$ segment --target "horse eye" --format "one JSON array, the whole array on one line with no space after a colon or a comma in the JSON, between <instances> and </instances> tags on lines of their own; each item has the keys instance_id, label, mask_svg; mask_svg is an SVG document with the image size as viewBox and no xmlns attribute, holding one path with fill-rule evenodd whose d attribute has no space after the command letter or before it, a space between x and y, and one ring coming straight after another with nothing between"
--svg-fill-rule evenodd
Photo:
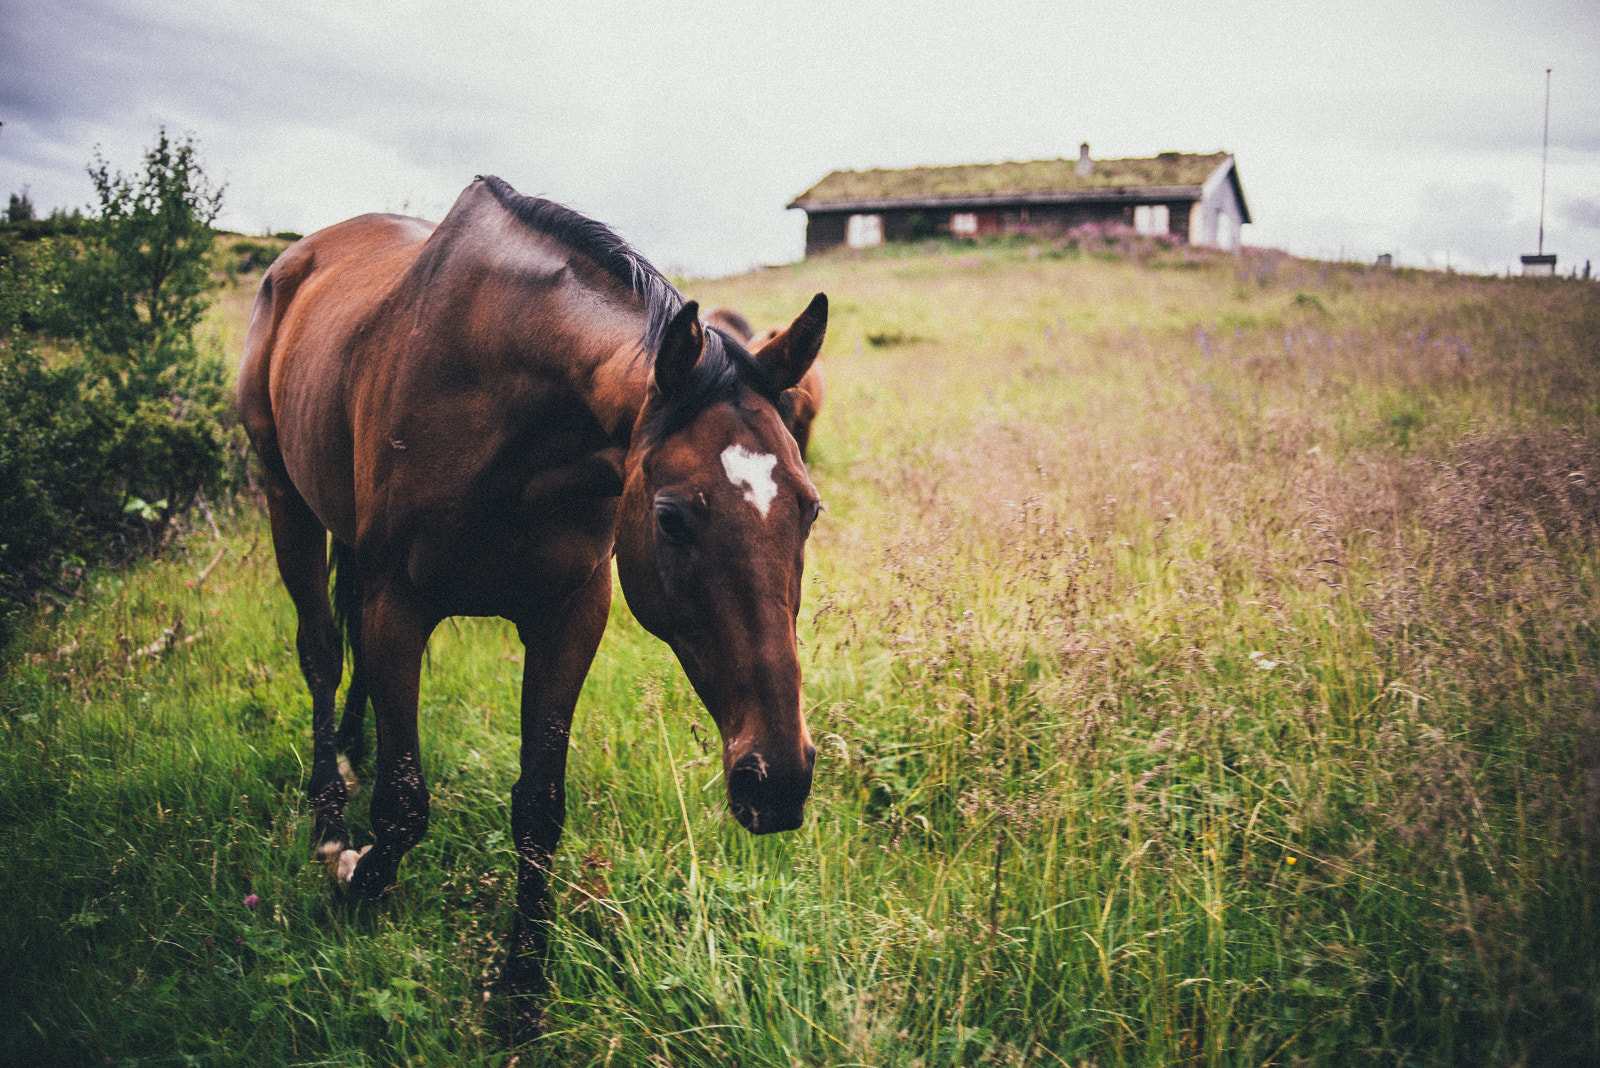
<instances>
[{"instance_id":1,"label":"horse eye","mask_svg":"<svg viewBox=\"0 0 1600 1068\"><path fill-rule=\"evenodd\" d=\"M692 533L687 516L680 508L669 504L658 504L655 509L655 515L658 526L665 537L676 544L685 545L692 540Z\"/></svg>"}]
</instances>

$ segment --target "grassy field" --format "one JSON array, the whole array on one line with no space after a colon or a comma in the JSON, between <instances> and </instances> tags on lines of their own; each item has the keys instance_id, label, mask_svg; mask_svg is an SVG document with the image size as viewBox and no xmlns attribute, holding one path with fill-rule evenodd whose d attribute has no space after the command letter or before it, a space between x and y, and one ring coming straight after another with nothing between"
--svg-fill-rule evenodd
<instances>
[{"instance_id":1,"label":"grassy field","mask_svg":"<svg viewBox=\"0 0 1600 1068\"><path fill-rule=\"evenodd\" d=\"M829 508L813 537L801 633L819 775L804 829L756 840L727 816L706 718L670 655L618 605L577 713L563 848L550 1035L510 1054L494 987L514 882L507 795L515 770L519 644L499 620L455 620L436 633L423 679L422 745L434 801L432 832L403 864L401 889L379 907L343 906L313 859L304 801L310 710L292 651L293 618L259 513L241 501L216 535L198 524L168 561L95 578L89 597L45 607L0 669L0 1054L4 1064L1016 1065L1577 1064L1600 1058L1600 286L1329 266L1267 252L1089 255L1049 247L925 248L829 258L684 287L766 326L790 319L818 289L832 297L825 403L811 465ZM216 311L217 335L237 345L249 296L230 292ZM352 804L353 831L366 841L365 793Z\"/></svg>"}]
</instances>

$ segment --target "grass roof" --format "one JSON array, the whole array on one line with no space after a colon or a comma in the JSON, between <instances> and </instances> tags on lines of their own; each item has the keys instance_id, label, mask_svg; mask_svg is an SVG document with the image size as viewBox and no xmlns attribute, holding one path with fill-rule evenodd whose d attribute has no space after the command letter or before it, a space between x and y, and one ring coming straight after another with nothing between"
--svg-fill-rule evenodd
<instances>
[{"instance_id":1,"label":"grass roof","mask_svg":"<svg viewBox=\"0 0 1600 1068\"><path fill-rule=\"evenodd\" d=\"M1077 158L917 168L834 171L797 198L793 206L863 200L979 197L992 198L1026 194L1184 186L1199 187L1228 156L1225 152L1206 154L1167 152L1153 157L1095 160L1091 174L1080 177L1076 172Z\"/></svg>"}]
</instances>

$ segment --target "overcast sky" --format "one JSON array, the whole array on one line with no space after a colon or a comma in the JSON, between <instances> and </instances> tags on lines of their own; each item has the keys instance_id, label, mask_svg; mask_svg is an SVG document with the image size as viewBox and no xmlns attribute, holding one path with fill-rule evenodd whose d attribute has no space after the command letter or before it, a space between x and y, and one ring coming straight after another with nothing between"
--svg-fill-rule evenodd
<instances>
[{"instance_id":1,"label":"overcast sky","mask_svg":"<svg viewBox=\"0 0 1600 1068\"><path fill-rule=\"evenodd\" d=\"M1368 259L1385 251L1410 264L1502 271L1537 244L1544 70L1553 67L1545 246L1563 270L1600 257L1600 3L1595 0L1285 3L1232 2L709 2L555 3L164 0L0 0L0 195L26 187L38 208L88 205L94 194L84 169L97 147L114 166L135 171L160 126L197 137L208 173L228 184L222 225L247 232L314 229L368 210L402 211L437 220L476 173L498 173L522 191L558 199L610 223L665 269L707 276L800 257L805 217L783 206L831 170L1074 156L1084 140L1098 159L1180 150L1234 152L1254 220L1244 240L1312 256Z\"/></svg>"}]
</instances>

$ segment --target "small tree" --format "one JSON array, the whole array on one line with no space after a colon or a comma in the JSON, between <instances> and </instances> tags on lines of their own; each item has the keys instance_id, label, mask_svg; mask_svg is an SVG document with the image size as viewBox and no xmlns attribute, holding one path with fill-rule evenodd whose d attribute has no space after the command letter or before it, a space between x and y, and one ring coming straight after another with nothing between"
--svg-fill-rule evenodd
<instances>
[{"instance_id":1,"label":"small tree","mask_svg":"<svg viewBox=\"0 0 1600 1068\"><path fill-rule=\"evenodd\" d=\"M6 215L7 222L12 223L27 222L35 219L35 210L26 187L21 194L11 193Z\"/></svg>"},{"instance_id":2,"label":"small tree","mask_svg":"<svg viewBox=\"0 0 1600 1068\"><path fill-rule=\"evenodd\" d=\"M93 354L125 415L109 459L120 475L131 513L159 526L186 510L198 492L221 476L225 428L230 419L225 399L226 376L220 358L200 351L194 334L210 302L210 268L214 237L211 226L222 206L223 188L213 188L202 169L192 136L176 142L161 128L155 145L145 153L143 172L131 177L113 169L98 153L89 170L100 200L99 214L84 231L82 256L66 289L76 323L75 334Z\"/></svg>"},{"instance_id":3,"label":"small tree","mask_svg":"<svg viewBox=\"0 0 1600 1068\"><path fill-rule=\"evenodd\" d=\"M213 237L211 226L222 206L223 188L213 188L202 171L192 136L176 142L161 128L156 145L145 153L145 170L133 178L113 170L99 153L88 169L101 203L98 217L86 235L84 254L70 293L81 338L104 353L128 353L136 359L174 348L192 351L192 336L208 305L209 271Z\"/></svg>"}]
</instances>

